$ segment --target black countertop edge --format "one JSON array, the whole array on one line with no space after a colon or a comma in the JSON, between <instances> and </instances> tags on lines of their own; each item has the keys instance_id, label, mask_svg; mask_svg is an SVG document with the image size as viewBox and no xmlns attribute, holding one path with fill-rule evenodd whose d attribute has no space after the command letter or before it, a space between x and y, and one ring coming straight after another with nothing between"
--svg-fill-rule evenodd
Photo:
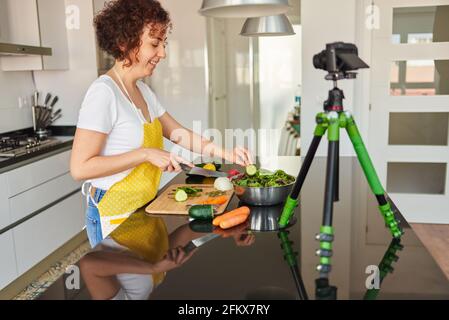
<instances>
[{"instance_id":1,"label":"black countertop edge","mask_svg":"<svg viewBox=\"0 0 449 320\"><path fill-rule=\"evenodd\" d=\"M50 126L48 128L53 136L73 136L75 135L76 127L77 126Z\"/></svg>"},{"instance_id":2,"label":"black countertop edge","mask_svg":"<svg viewBox=\"0 0 449 320\"><path fill-rule=\"evenodd\" d=\"M40 160L47 158L71 149L73 144L73 139L69 140L61 143L32 153L23 155L18 157L0 161L0 174L10 171L34 162ZM70 132L70 130L74 130L70 127L63 127L57 129L57 133L64 132ZM55 134L53 131L53 136L74 136L69 134L66 135L62 134Z\"/></svg>"},{"instance_id":3,"label":"black countertop edge","mask_svg":"<svg viewBox=\"0 0 449 320\"><path fill-rule=\"evenodd\" d=\"M50 135L55 136L75 136L76 126L51 126L47 128L50 132ZM34 134L32 126L27 128L16 130L3 133L0 134L0 137L9 136L13 134L27 134L32 135Z\"/></svg>"}]
</instances>

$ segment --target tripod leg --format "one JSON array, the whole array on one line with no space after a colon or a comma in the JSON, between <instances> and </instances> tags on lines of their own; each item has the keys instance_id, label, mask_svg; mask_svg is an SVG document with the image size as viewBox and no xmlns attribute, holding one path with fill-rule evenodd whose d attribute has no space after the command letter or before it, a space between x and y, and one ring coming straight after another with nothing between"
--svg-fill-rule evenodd
<instances>
[{"instance_id":1,"label":"tripod leg","mask_svg":"<svg viewBox=\"0 0 449 320\"><path fill-rule=\"evenodd\" d=\"M280 228L285 228L288 224L293 214L295 208L298 204L298 197L309 170L313 160L322 138L326 131L326 128L319 124L315 128L314 136L299 173L291 194L288 196L285 204L280 218L279 223Z\"/></svg>"},{"instance_id":2,"label":"tripod leg","mask_svg":"<svg viewBox=\"0 0 449 320\"><path fill-rule=\"evenodd\" d=\"M358 129L352 116L348 116L347 121L346 130L353 145L359 161L372 191L376 197L379 204L379 208L384 218L386 224L394 238L399 238L403 233L394 215L391 205L388 201L384 190L378 177Z\"/></svg>"},{"instance_id":3,"label":"tripod leg","mask_svg":"<svg viewBox=\"0 0 449 320\"><path fill-rule=\"evenodd\" d=\"M320 234L317 235L317 238L320 242L320 249L316 252L320 257L320 263L317 268L320 273L320 278L326 278L331 269L332 244L333 240L333 229L332 225L333 213L333 206L335 194L335 189L337 177L336 163L338 156L339 127L338 116L334 117L332 111L329 115L329 121L328 138L329 142L326 175L324 203L323 220L320 230Z\"/></svg>"},{"instance_id":4,"label":"tripod leg","mask_svg":"<svg viewBox=\"0 0 449 320\"><path fill-rule=\"evenodd\" d=\"M340 143L338 140L336 143L336 150L337 156L335 160L335 171L336 179L334 180L335 184L334 189L334 195L333 200L334 202L338 202L339 200L339 160L340 154L339 149Z\"/></svg>"}]
</instances>

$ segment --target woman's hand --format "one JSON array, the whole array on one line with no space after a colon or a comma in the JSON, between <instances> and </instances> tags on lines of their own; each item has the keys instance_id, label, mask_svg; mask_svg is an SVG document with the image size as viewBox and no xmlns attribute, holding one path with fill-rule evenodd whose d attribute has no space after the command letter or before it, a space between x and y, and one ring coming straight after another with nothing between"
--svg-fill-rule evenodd
<instances>
[{"instance_id":1,"label":"woman's hand","mask_svg":"<svg viewBox=\"0 0 449 320\"><path fill-rule=\"evenodd\" d=\"M188 255L181 246L176 248L170 249L163 258L163 259L153 265L154 271L152 272L166 272L179 267L190 259L192 255L196 252L197 249L192 250Z\"/></svg>"},{"instance_id":2,"label":"woman's hand","mask_svg":"<svg viewBox=\"0 0 449 320\"><path fill-rule=\"evenodd\" d=\"M150 148L146 148L148 149L143 149L145 153L145 161L149 162L158 167L163 171L172 172L180 172L181 168L180 163L184 164L190 167L194 166L190 161L186 160L181 157L163 150Z\"/></svg>"},{"instance_id":3,"label":"woman's hand","mask_svg":"<svg viewBox=\"0 0 449 320\"><path fill-rule=\"evenodd\" d=\"M241 147L237 147L232 150L225 150L223 154L223 159L232 163L239 164L237 165L243 166L247 166L254 163L253 162L252 157L250 153L246 148Z\"/></svg>"}]
</instances>

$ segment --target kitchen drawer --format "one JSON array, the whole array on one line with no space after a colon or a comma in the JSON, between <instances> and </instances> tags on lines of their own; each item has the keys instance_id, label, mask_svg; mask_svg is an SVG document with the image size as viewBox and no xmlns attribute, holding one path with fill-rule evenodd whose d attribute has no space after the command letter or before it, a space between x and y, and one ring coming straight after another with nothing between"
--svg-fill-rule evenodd
<instances>
[{"instance_id":1,"label":"kitchen drawer","mask_svg":"<svg viewBox=\"0 0 449 320\"><path fill-rule=\"evenodd\" d=\"M14 228L13 232L17 262L18 272L19 276L34 266L77 234L84 228L85 205L80 193L76 193L68 198L27 221Z\"/></svg>"},{"instance_id":2,"label":"kitchen drawer","mask_svg":"<svg viewBox=\"0 0 449 320\"><path fill-rule=\"evenodd\" d=\"M6 176L1 174L0 175L0 230L9 225L11 220L10 217L9 202L7 192L8 188Z\"/></svg>"},{"instance_id":3,"label":"kitchen drawer","mask_svg":"<svg viewBox=\"0 0 449 320\"><path fill-rule=\"evenodd\" d=\"M9 199L11 216L11 223L15 222L63 197L81 187L81 183L74 181L69 172L36 187L21 193Z\"/></svg>"},{"instance_id":4,"label":"kitchen drawer","mask_svg":"<svg viewBox=\"0 0 449 320\"><path fill-rule=\"evenodd\" d=\"M7 286L11 282L16 279L18 275L17 271L16 256L15 258L14 245L12 231L7 232L0 235L0 251L1 255L0 264L0 290Z\"/></svg>"},{"instance_id":5,"label":"kitchen drawer","mask_svg":"<svg viewBox=\"0 0 449 320\"><path fill-rule=\"evenodd\" d=\"M37 186L56 177L69 172L70 168L70 158L71 150L67 151L19 168L6 173L8 179L9 189L8 196L12 197L20 193Z\"/></svg>"}]
</instances>

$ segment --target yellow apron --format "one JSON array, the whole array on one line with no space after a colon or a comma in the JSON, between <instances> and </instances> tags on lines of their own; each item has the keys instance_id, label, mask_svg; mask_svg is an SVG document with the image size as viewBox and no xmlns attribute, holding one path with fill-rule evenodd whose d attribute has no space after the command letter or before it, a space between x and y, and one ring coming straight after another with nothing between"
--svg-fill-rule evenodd
<instances>
[{"instance_id":1,"label":"yellow apron","mask_svg":"<svg viewBox=\"0 0 449 320\"><path fill-rule=\"evenodd\" d=\"M139 208L155 198L159 185L162 172L160 168L148 162L139 165L131 171L129 175L122 180L114 184L105 194L97 206L100 214L102 234L103 238L105 238L133 213ZM114 68L114 70L132 106L143 125L143 143L141 147L163 149L163 140L162 127L160 122L156 117L151 123L147 122L141 113L139 113L120 77Z\"/></svg>"},{"instance_id":2,"label":"yellow apron","mask_svg":"<svg viewBox=\"0 0 449 320\"><path fill-rule=\"evenodd\" d=\"M161 218L151 217L146 215L144 209L140 209L132 215L118 228L110 236L115 242L127 248L142 259L152 263L155 263L161 260L167 252L169 248L169 241L168 232L164 220ZM153 289L165 279L165 272L161 273L152 274L153 282Z\"/></svg>"}]
</instances>

